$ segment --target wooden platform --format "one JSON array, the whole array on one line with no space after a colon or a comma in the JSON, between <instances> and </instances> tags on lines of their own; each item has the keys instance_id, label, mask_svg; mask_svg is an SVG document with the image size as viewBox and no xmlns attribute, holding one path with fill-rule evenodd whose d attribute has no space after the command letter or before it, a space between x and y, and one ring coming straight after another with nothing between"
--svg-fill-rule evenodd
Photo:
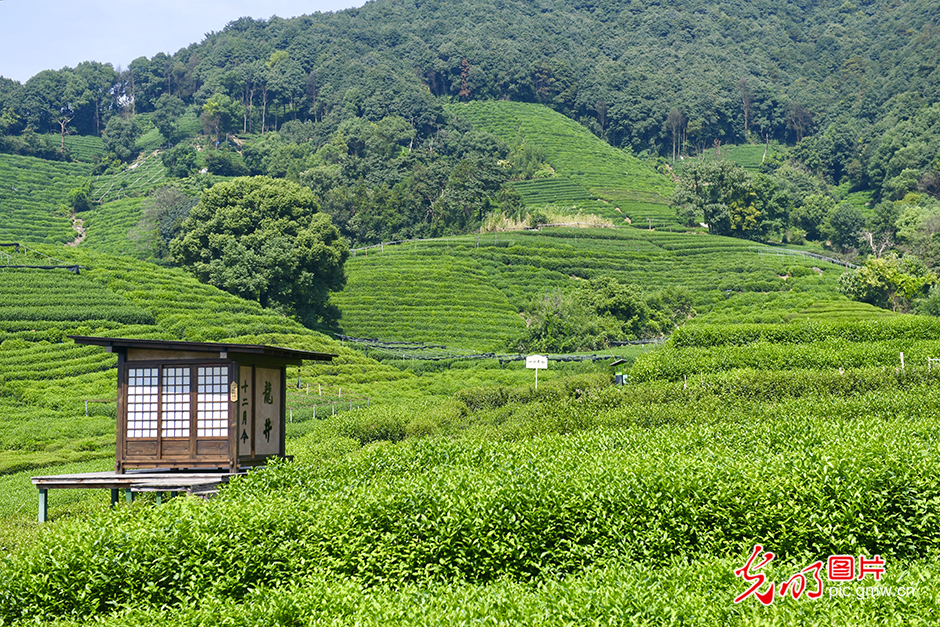
<instances>
[{"instance_id":1,"label":"wooden platform","mask_svg":"<svg viewBox=\"0 0 940 627\"><path fill-rule=\"evenodd\" d=\"M117 502L119 491L124 490L126 501L132 501L135 492L158 492L158 501L164 492L208 495L217 491L220 485L227 482L230 477L245 473L233 473L225 471L209 472L198 472L170 471L165 469L130 470L121 475L113 471L32 477L31 481L39 490L39 522L45 522L48 517L48 489L111 489L112 505Z\"/></svg>"}]
</instances>

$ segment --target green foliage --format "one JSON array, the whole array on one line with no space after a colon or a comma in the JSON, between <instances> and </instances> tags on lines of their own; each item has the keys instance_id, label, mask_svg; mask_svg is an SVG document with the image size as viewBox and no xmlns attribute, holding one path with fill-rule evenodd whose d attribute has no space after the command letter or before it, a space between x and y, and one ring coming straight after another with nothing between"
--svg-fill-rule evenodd
<instances>
[{"instance_id":1,"label":"green foliage","mask_svg":"<svg viewBox=\"0 0 940 627\"><path fill-rule=\"evenodd\" d=\"M807 237L812 240L818 240L822 238L822 233L821 229L828 215L836 210L836 201L828 196L820 194L811 194L804 199L802 203L795 208L791 214L791 223L805 231Z\"/></svg>"},{"instance_id":2,"label":"green foliage","mask_svg":"<svg viewBox=\"0 0 940 627\"><path fill-rule=\"evenodd\" d=\"M151 197L142 204L140 219L132 231L127 233L127 237L138 242L142 255L160 259L169 259L169 246L171 241L182 234L182 225L194 206L198 203L198 199L187 195L175 187L161 187L154 191Z\"/></svg>"},{"instance_id":3,"label":"green foliage","mask_svg":"<svg viewBox=\"0 0 940 627\"><path fill-rule=\"evenodd\" d=\"M80 187L73 188L69 191L68 198L69 207L75 212L87 211L91 209L91 202L90 198L91 188L91 182L88 181Z\"/></svg>"},{"instance_id":4,"label":"green foliage","mask_svg":"<svg viewBox=\"0 0 940 627\"><path fill-rule=\"evenodd\" d=\"M247 177L217 184L208 190L183 223L181 235L170 243L170 251L176 261L193 272L200 280L267 306L276 307L308 324L315 324L330 319L335 315L328 307L329 292L342 289L346 281L343 265L348 255L348 247L326 215L322 214L312 193L296 184L264 177Z\"/></svg>"},{"instance_id":5,"label":"green foliage","mask_svg":"<svg viewBox=\"0 0 940 627\"><path fill-rule=\"evenodd\" d=\"M34 242L63 243L73 240L77 235L71 227L71 220L58 208L69 206L69 194L72 189L83 188L90 173L90 165L53 162L13 155L0 155L0 240L6 243L15 242L29 243Z\"/></svg>"},{"instance_id":6,"label":"green foliage","mask_svg":"<svg viewBox=\"0 0 940 627\"><path fill-rule=\"evenodd\" d=\"M717 392L650 385L635 390L582 388L523 403L511 402L470 416L480 423L464 438L407 438L398 444L378 443L339 457L323 448L320 434L297 442L294 464L279 464L231 483L214 503L182 498L156 508L139 506L55 526L41 542L23 548L0 566L0 614L9 619L42 611L51 617L69 615L84 621L130 604L145 611L162 607L187 608L187 599L216 595L226 604L245 599L252 589L289 590L289 582L308 577L350 581L382 590L409 590L411 586L488 586L531 581L537 588L589 576L595 568L629 563L634 569L671 569L679 562L729 560L740 566L756 541L773 548L781 563L803 565L830 554L879 554L895 566L935 549L940 532L936 525L937 469L928 432L935 395L928 386L915 386L909 394L881 390L832 398L812 396L824 419L806 411L806 398L725 402ZM743 583L727 571L728 587L741 592ZM44 583L51 577L58 582L54 595ZM761 456L757 472L752 451L769 451ZM334 437L332 447L350 447Z\"/></svg>"},{"instance_id":7,"label":"green foliage","mask_svg":"<svg viewBox=\"0 0 940 627\"><path fill-rule=\"evenodd\" d=\"M840 279L840 290L850 298L897 311L905 311L909 308L911 300L926 293L931 286L937 283L937 275L929 270L917 259L911 256L900 258L894 254L879 258L868 258L860 268L845 273Z\"/></svg>"},{"instance_id":8,"label":"green foliage","mask_svg":"<svg viewBox=\"0 0 940 627\"><path fill-rule=\"evenodd\" d=\"M568 292L557 291L543 295L535 301L533 310L526 315L526 331L510 343L510 348L518 353L534 352L570 353L608 348L611 342L626 341L653 336L663 331L671 331L670 325L661 330L652 318L670 321L679 317L670 306L673 293L659 294L655 299L647 297L636 285L624 285L609 276L602 276L586 282L581 282ZM681 299L685 316L692 308L687 299Z\"/></svg>"},{"instance_id":9,"label":"green foliage","mask_svg":"<svg viewBox=\"0 0 940 627\"><path fill-rule=\"evenodd\" d=\"M928 318L909 316L900 316L888 319L862 321L850 320L824 320L809 322L796 322L784 325L746 324L691 324L676 330L671 339L672 346L683 348L707 348L729 346L744 346L751 343L762 342L774 344L802 344L830 340L839 340L862 343L892 340L932 340L940 334L940 324Z\"/></svg>"},{"instance_id":10,"label":"green foliage","mask_svg":"<svg viewBox=\"0 0 940 627\"><path fill-rule=\"evenodd\" d=\"M333 300L343 312L343 332L352 336L436 343L473 350L500 350L526 330L520 312L531 311L541 295L568 291L587 280L609 275L622 284L635 284L652 300L657 300L647 326L653 335L666 334L691 317L737 322L758 318L767 322L785 322L795 317L831 315L865 318L888 313L869 306L851 303L838 294L838 276L844 271L841 267L795 256L779 257L753 249L753 244L739 239L632 229L555 229L467 236L354 251L347 265L350 279L344 291L333 296ZM834 308L852 308L835 313Z\"/></svg>"},{"instance_id":11,"label":"green foliage","mask_svg":"<svg viewBox=\"0 0 940 627\"><path fill-rule=\"evenodd\" d=\"M927 298L924 299L918 302L915 308L915 313L932 316L940 316L940 287L935 285L930 288Z\"/></svg>"},{"instance_id":12,"label":"green foliage","mask_svg":"<svg viewBox=\"0 0 940 627\"><path fill-rule=\"evenodd\" d=\"M681 220L690 227L700 220L707 224L710 233L753 239L763 239L766 235L782 226L782 218L787 210L786 199L777 192L776 184L770 179L758 174L753 179L744 169L724 160L712 161L702 159L686 165L671 202Z\"/></svg>"},{"instance_id":13,"label":"green foliage","mask_svg":"<svg viewBox=\"0 0 940 627\"><path fill-rule=\"evenodd\" d=\"M841 203L832 210L827 217L824 226L825 236L839 249L843 251L858 247L862 230L865 225L865 218L860 210L847 203Z\"/></svg>"},{"instance_id":14,"label":"green foliage","mask_svg":"<svg viewBox=\"0 0 940 627\"><path fill-rule=\"evenodd\" d=\"M216 175L229 177L234 176L244 176L249 173L247 168L238 154L225 150L215 150L207 153L204 157L207 170L211 173ZM177 168L186 167L178 163L174 164Z\"/></svg>"},{"instance_id":15,"label":"green foliage","mask_svg":"<svg viewBox=\"0 0 940 627\"><path fill-rule=\"evenodd\" d=\"M177 143L182 137L179 124L179 119L185 111L185 105L183 100L176 96L168 94L164 94L156 102L152 120L156 128L160 133L168 144L172 145Z\"/></svg>"},{"instance_id":16,"label":"green foliage","mask_svg":"<svg viewBox=\"0 0 940 627\"><path fill-rule=\"evenodd\" d=\"M149 250L151 242L148 236L146 247L139 241L134 242L137 234L135 228L141 218L141 208L144 198L127 198L129 199L116 200L97 205L90 211L81 216L86 235L81 244L81 248L116 255L146 256L145 251L138 251L139 246Z\"/></svg>"},{"instance_id":17,"label":"green foliage","mask_svg":"<svg viewBox=\"0 0 940 627\"><path fill-rule=\"evenodd\" d=\"M238 130L238 124L243 115L242 105L224 93L211 96L203 105L200 120L205 134L214 138L214 142L218 144L224 135Z\"/></svg>"},{"instance_id":18,"label":"green foliage","mask_svg":"<svg viewBox=\"0 0 940 627\"><path fill-rule=\"evenodd\" d=\"M113 154L119 159L125 162L131 161L138 153L135 143L140 131L135 119L126 120L118 115L109 120L104 136L104 149Z\"/></svg>"},{"instance_id":19,"label":"green foliage","mask_svg":"<svg viewBox=\"0 0 940 627\"><path fill-rule=\"evenodd\" d=\"M167 175L179 178L184 178L195 172L197 168L196 151L191 145L180 144L173 148L162 153L161 160L167 171Z\"/></svg>"},{"instance_id":20,"label":"green foliage","mask_svg":"<svg viewBox=\"0 0 940 627\"><path fill-rule=\"evenodd\" d=\"M144 195L159 185L166 175L166 171L159 157L152 155L148 155L134 163L115 172L96 177L93 186L92 197L95 202L101 203L119 199Z\"/></svg>"},{"instance_id":21,"label":"green foliage","mask_svg":"<svg viewBox=\"0 0 940 627\"><path fill-rule=\"evenodd\" d=\"M94 163L102 159L105 155L104 143L100 137L92 136L85 136L71 135L64 138L68 153L74 161L89 163Z\"/></svg>"},{"instance_id":22,"label":"green foliage","mask_svg":"<svg viewBox=\"0 0 940 627\"><path fill-rule=\"evenodd\" d=\"M543 106L505 101L475 101L451 106L449 110L469 120L477 127L492 133L511 145L521 146L535 155L554 170L553 177L513 183L528 207L555 203L568 208L574 213L581 209L621 222L628 218L636 222L650 218L659 224L676 224L675 214L668 209L666 199L672 191L673 184L649 164L626 151L616 149L595 137L583 127Z\"/></svg>"}]
</instances>

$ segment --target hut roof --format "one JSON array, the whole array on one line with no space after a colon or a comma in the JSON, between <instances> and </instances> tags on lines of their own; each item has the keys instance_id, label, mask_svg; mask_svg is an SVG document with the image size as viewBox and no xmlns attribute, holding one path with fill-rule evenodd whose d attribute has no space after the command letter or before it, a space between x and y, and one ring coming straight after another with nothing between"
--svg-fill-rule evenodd
<instances>
[{"instance_id":1,"label":"hut roof","mask_svg":"<svg viewBox=\"0 0 940 627\"><path fill-rule=\"evenodd\" d=\"M67 336L78 344L104 346L108 352L123 351L129 348L172 351L219 352L221 357L237 359L237 355L260 356L279 360L298 366L303 360L322 361L331 361L337 354L315 352L264 345L161 340L74 336Z\"/></svg>"}]
</instances>

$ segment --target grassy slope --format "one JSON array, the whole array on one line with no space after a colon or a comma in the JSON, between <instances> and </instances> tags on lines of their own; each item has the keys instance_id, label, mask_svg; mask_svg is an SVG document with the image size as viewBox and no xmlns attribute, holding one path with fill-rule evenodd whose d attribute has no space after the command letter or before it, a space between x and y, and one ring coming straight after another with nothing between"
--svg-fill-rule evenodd
<instances>
[{"instance_id":1,"label":"grassy slope","mask_svg":"<svg viewBox=\"0 0 940 627\"><path fill-rule=\"evenodd\" d=\"M109 610L105 599L122 607L105 624L198 625L233 619L246 624L315 624L353 617L364 625L429 623L581 624L586 616L610 624L663 625L931 624L935 622L940 542L940 487L936 452L937 376L918 364L894 373L889 350L839 374L832 366L874 342L903 342L910 351L931 350L940 327L934 319L901 318L860 324L714 326L691 328L675 338L669 362L683 361L682 351L703 351L721 366L685 380L648 367L667 360L654 353L640 359L635 369L651 375L622 389L588 376L539 389L468 389L450 399L421 400L357 412L326 422L293 445L296 461L239 482L213 503L184 498L156 508L145 502L86 520L60 520L19 544L23 547L0 567L0 613L33 617L39 609L82 623ZM748 586L734 574L757 542L778 556L764 572L778 585L794 572L830 554L883 555L888 568L885 580L857 582L848 587L913 586L911 597L775 599L771 607L731 601ZM754 365L753 347L794 359ZM817 349L819 364L801 362L802 348ZM49 577L58 583L53 597L46 588Z\"/></svg>"},{"instance_id":2,"label":"grassy slope","mask_svg":"<svg viewBox=\"0 0 940 627\"><path fill-rule=\"evenodd\" d=\"M150 190L158 186L165 177L165 169L158 153L143 154L134 162L117 174L94 177L91 197L96 202L105 203L135 195L145 194Z\"/></svg>"},{"instance_id":3,"label":"grassy slope","mask_svg":"<svg viewBox=\"0 0 940 627\"><path fill-rule=\"evenodd\" d=\"M252 623L312 622L354 616L364 624L502 620L505 624L579 622L586 616L638 624L785 624L931 620L940 565L921 557L940 546L936 521L935 382L923 372L923 357L936 355L936 329L898 319L844 326L813 326L812 319L870 318L883 313L833 296L840 268L798 258L759 255L751 242L659 231L597 229L470 236L414 247L389 248L349 260L350 286L336 301L347 311L347 332L394 329L407 337L481 349L521 323L517 311L542 291L606 273L648 288L683 285L694 291L701 317L666 348L639 359L627 390L603 390L604 376L533 395L522 368L476 367L415 376L377 363L257 306L196 283L182 272L84 250L42 249L87 267L82 273L0 273L0 417L0 546L49 547L47 553L14 555L1 585L20 595L30 587L25 573L66 566L56 593L93 595L114 569L108 553L133 543L144 577L170 541L194 581L229 557L242 565L267 564L264 549L243 561L239 547L265 547L269 538L284 538L287 551L259 570L236 568L257 591L244 599L222 586L168 611L142 601L112 624L203 624L234 616ZM112 460L113 410L100 404L86 420L81 398L104 398L113 392L113 359L97 350L60 340L72 333L260 342L339 352L337 363L289 371L289 377L384 401L333 419L290 424L290 450L302 465L208 506L185 503L155 511L145 503L109 516L104 495L71 493L53 500L54 523L39 531L23 521L33 516L32 468L52 473L107 468ZM754 541L778 548L786 564L774 576L785 576L828 552L882 552L889 556L889 585L915 585L914 599L775 601L773 608L730 603L743 585L733 574ZM312 528L367 543L355 561L304 561ZM426 573L405 586L372 586L369 579L404 567ZM782 322L807 318L811 323L741 327L705 324L708 320ZM467 563L485 575L472 583L430 573L463 569ZM552 573L568 556L583 567L562 578ZM267 578L287 563L295 587ZM894 374L900 350L909 356L907 372ZM542 543L583 538L566 551ZM534 581L512 574L532 567L543 569ZM6 606L30 612L29 596ZM197 525L192 537L176 524L182 519ZM400 610L418 603L421 619ZM473 390L496 382L512 389ZM545 381L571 372L552 368ZM87 553L91 562L68 562Z\"/></svg>"},{"instance_id":4,"label":"grassy slope","mask_svg":"<svg viewBox=\"0 0 940 627\"><path fill-rule=\"evenodd\" d=\"M81 214L86 232L86 236L81 247L99 252L119 255L138 256L144 254L139 242L131 239L132 231L140 221L144 199L139 197L109 201Z\"/></svg>"},{"instance_id":5,"label":"grassy slope","mask_svg":"<svg viewBox=\"0 0 940 627\"><path fill-rule=\"evenodd\" d=\"M576 122L541 105L496 101L490 102L474 101L469 103L450 105L450 111L467 119L477 127L492 133L511 144L526 141L542 148L550 165L555 169L556 178L522 182L517 187L527 205L536 206L552 204L575 213L579 210L603 216L621 223L628 217L635 223L646 222L648 217L659 227L677 223L675 212L669 208L667 199L672 192L673 184L667 177L655 171L651 165L602 141Z\"/></svg>"},{"instance_id":6,"label":"grassy slope","mask_svg":"<svg viewBox=\"0 0 940 627\"><path fill-rule=\"evenodd\" d=\"M97 335L121 337L253 342L339 353L334 363L289 370L291 381L301 378L305 393L292 391L288 403L297 418L288 431L296 436L312 427L312 405L320 403L318 418L332 413L332 404L341 396L347 400L336 404L341 412L350 401L368 398L377 405L398 399L450 394L468 384L528 382L530 375L519 364L502 369L496 364L477 372L449 371L438 376L415 374L381 364L277 314L200 283L182 271L84 250L36 245L37 249L84 268L79 276L66 271L6 270L0 277L0 476L15 472L17 489L0 490L0 517L22 508L21 496L30 472L49 467L52 473L62 464L95 463L106 469L113 461L114 403L91 403L86 417L84 399L114 399L115 359L98 348L74 345L66 335ZM64 507L75 501L72 497L55 502ZM545 376L547 381L561 374L554 371ZM312 400L306 393L308 384L314 391ZM25 255L20 261L39 262Z\"/></svg>"},{"instance_id":7,"label":"grassy slope","mask_svg":"<svg viewBox=\"0 0 940 627\"><path fill-rule=\"evenodd\" d=\"M347 262L348 285L334 300L344 312L342 326L347 335L391 340L442 343L458 348L499 351L524 327L520 314L539 294L574 285L576 281L609 275L652 292L667 287L684 287L693 293L695 308L703 320L774 322L820 317L866 318L887 315L886 311L847 300L837 293L837 281L844 268L803 257L760 254L766 247L737 239L625 228L615 229L560 229L465 236L361 252Z\"/></svg>"},{"instance_id":8,"label":"grassy slope","mask_svg":"<svg viewBox=\"0 0 940 627\"><path fill-rule=\"evenodd\" d=\"M99 158L106 155L102 138L94 136L75 136L66 136L65 143L70 156L74 160L87 163L92 163Z\"/></svg>"},{"instance_id":9,"label":"grassy slope","mask_svg":"<svg viewBox=\"0 0 940 627\"><path fill-rule=\"evenodd\" d=\"M59 207L66 205L69 190L82 185L90 174L90 164L51 162L31 157L0 154L0 242L32 243L36 242L61 243L71 241L78 235L71 229L71 220Z\"/></svg>"}]
</instances>

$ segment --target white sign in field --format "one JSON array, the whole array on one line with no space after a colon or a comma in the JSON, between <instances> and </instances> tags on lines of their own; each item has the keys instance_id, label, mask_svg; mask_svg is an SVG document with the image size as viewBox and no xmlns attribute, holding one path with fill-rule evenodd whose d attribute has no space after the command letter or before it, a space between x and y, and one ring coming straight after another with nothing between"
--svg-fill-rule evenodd
<instances>
[{"instance_id":1,"label":"white sign in field","mask_svg":"<svg viewBox=\"0 0 940 627\"><path fill-rule=\"evenodd\" d=\"M534 355L526 358L526 369L547 369L548 365L548 360L547 356L539 355Z\"/></svg>"},{"instance_id":2,"label":"white sign in field","mask_svg":"<svg viewBox=\"0 0 940 627\"><path fill-rule=\"evenodd\" d=\"M548 360L547 356L537 355L526 357L526 369L535 369L535 389L538 390L538 369L547 369L548 365Z\"/></svg>"}]
</instances>

